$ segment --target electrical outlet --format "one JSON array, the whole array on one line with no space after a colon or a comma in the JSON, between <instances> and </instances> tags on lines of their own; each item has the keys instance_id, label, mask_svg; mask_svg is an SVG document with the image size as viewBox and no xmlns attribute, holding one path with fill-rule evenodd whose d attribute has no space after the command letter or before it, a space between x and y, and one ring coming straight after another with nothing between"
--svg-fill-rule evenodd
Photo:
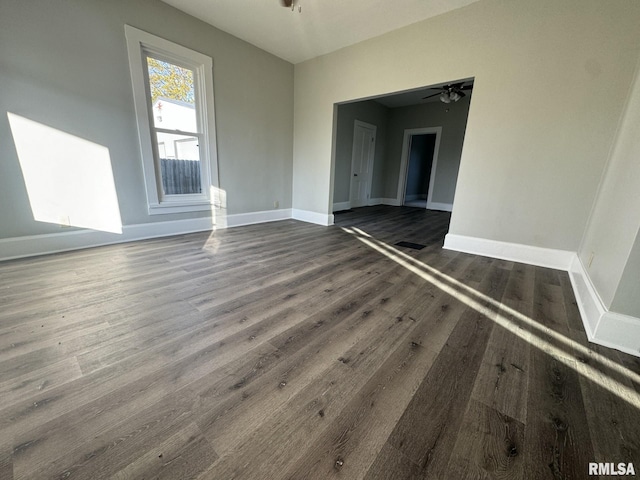
<instances>
[{"instance_id":1,"label":"electrical outlet","mask_svg":"<svg viewBox=\"0 0 640 480\"><path fill-rule=\"evenodd\" d=\"M279 208L279 202L280 201L276 200L274 202L274 208L277 208L275 209Z\"/></svg>"},{"instance_id":2,"label":"electrical outlet","mask_svg":"<svg viewBox=\"0 0 640 480\"><path fill-rule=\"evenodd\" d=\"M591 252L587 263L587 268L590 268L592 264L595 254L594 252Z\"/></svg>"}]
</instances>

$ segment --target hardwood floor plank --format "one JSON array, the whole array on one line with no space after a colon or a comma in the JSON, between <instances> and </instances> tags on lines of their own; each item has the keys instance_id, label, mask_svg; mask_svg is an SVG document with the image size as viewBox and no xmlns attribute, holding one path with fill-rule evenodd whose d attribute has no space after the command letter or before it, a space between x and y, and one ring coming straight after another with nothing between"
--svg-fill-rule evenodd
<instances>
[{"instance_id":1,"label":"hardwood floor plank","mask_svg":"<svg viewBox=\"0 0 640 480\"><path fill-rule=\"evenodd\" d=\"M437 359L417 391L389 438L388 442L419 466L425 478L440 478L446 474L446 468L471 392L486 346L487 341L494 327L493 321L469 307L463 314ZM499 268L493 268L483 282L495 297L501 298L509 271ZM378 457L374 466L380 462L385 462L384 458Z\"/></svg>"},{"instance_id":2,"label":"hardwood floor plank","mask_svg":"<svg viewBox=\"0 0 640 480\"><path fill-rule=\"evenodd\" d=\"M196 478L210 463L216 459L217 455L211 446L203 436L196 425L192 423L181 430L160 444L154 444L152 449L112 476L111 480L128 480L134 478L148 478L173 480L178 478L184 480Z\"/></svg>"},{"instance_id":3,"label":"hardwood floor plank","mask_svg":"<svg viewBox=\"0 0 640 480\"><path fill-rule=\"evenodd\" d=\"M515 419L522 423L526 422L526 410L527 406L530 338L524 331L526 327L521 327L515 321L512 328L519 330L517 335L512 331L502 327L495 328L488 341L487 349L475 382L472 397L503 414ZM525 315L530 316L533 308L534 267L518 265L511 270L502 300L503 305L512 308Z\"/></svg>"},{"instance_id":4,"label":"hardwood floor plank","mask_svg":"<svg viewBox=\"0 0 640 480\"><path fill-rule=\"evenodd\" d=\"M584 394L584 405L588 414L587 419L594 448L594 461L600 462L629 463L640 464L640 414L635 406L627 403L628 393L621 386L633 391L633 386L632 382L617 375L607 369L600 368L588 368L592 364L587 358L586 362L577 362L581 390ZM608 356L607 348L592 344L591 349L601 355Z\"/></svg>"},{"instance_id":5,"label":"hardwood floor plank","mask_svg":"<svg viewBox=\"0 0 640 480\"><path fill-rule=\"evenodd\" d=\"M524 446L524 424L494 409L472 399L469 403L447 469L447 474L450 478L469 479L495 479L516 480L529 478L521 453Z\"/></svg>"},{"instance_id":6,"label":"hardwood floor plank","mask_svg":"<svg viewBox=\"0 0 640 480\"><path fill-rule=\"evenodd\" d=\"M421 480L425 478L423 470L419 466L390 444L387 441L383 446L377 458L364 477L368 480L395 480L399 479L410 480Z\"/></svg>"},{"instance_id":7,"label":"hardwood floor plank","mask_svg":"<svg viewBox=\"0 0 640 480\"><path fill-rule=\"evenodd\" d=\"M82 372L76 358L64 358L60 361L46 366L40 369L31 370L18 377L3 381L0 385L0 396L2 399L2 409L33 396L38 393L45 392L58 387L74 380L78 379L82 376Z\"/></svg>"},{"instance_id":8,"label":"hardwood floor plank","mask_svg":"<svg viewBox=\"0 0 640 480\"><path fill-rule=\"evenodd\" d=\"M552 350L542 345L531 349L529 376L529 391L525 437L526 450L523 452L530 474L536 478L583 478L588 469L588 463L594 461L594 454L590 435L577 366L571 351L563 351L557 357ZM534 305L533 320L558 332L567 335L569 331L564 312L561 287L549 275L549 269L537 269L536 274L536 283L534 291Z\"/></svg>"},{"instance_id":9,"label":"hardwood floor plank","mask_svg":"<svg viewBox=\"0 0 640 480\"><path fill-rule=\"evenodd\" d=\"M13 469L13 451L12 438L3 435L0 439L0 478L8 480L14 480Z\"/></svg>"}]
</instances>

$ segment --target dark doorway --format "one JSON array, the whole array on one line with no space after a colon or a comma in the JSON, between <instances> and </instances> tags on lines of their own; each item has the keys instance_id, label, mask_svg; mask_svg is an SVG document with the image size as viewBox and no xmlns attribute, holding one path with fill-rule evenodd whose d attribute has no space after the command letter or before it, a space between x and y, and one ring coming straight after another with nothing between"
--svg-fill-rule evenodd
<instances>
[{"instance_id":1,"label":"dark doorway","mask_svg":"<svg viewBox=\"0 0 640 480\"><path fill-rule=\"evenodd\" d=\"M417 207L426 208L432 168L434 152L436 141L436 134L417 134L411 136L405 195L404 200L404 205Z\"/></svg>"}]
</instances>

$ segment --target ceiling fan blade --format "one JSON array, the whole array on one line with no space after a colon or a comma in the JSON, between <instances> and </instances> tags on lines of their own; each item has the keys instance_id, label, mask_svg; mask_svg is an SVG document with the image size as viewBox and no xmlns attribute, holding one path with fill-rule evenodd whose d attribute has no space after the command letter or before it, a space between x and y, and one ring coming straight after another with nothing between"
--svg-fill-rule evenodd
<instances>
[{"instance_id":1,"label":"ceiling fan blade","mask_svg":"<svg viewBox=\"0 0 640 480\"><path fill-rule=\"evenodd\" d=\"M293 2L293 0L281 0L281 2L282 6L290 8L292 6Z\"/></svg>"},{"instance_id":2,"label":"ceiling fan blade","mask_svg":"<svg viewBox=\"0 0 640 480\"><path fill-rule=\"evenodd\" d=\"M441 95L442 92L439 92L422 98L423 100L426 99L434 97L438 95Z\"/></svg>"},{"instance_id":3,"label":"ceiling fan blade","mask_svg":"<svg viewBox=\"0 0 640 480\"><path fill-rule=\"evenodd\" d=\"M466 96L466 94L462 91L459 89L457 93L458 93L458 94L461 98Z\"/></svg>"}]
</instances>

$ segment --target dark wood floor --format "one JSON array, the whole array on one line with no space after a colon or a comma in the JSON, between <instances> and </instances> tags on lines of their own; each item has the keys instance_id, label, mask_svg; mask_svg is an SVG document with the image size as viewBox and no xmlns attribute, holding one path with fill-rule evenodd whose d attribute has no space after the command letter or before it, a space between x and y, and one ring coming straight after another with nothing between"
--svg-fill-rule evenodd
<instances>
[{"instance_id":1,"label":"dark wood floor","mask_svg":"<svg viewBox=\"0 0 640 480\"><path fill-rule=\"evenodd\" d=\"M632 462L640 471L640 364L637 359L587 343L567 274L562 272L442 250L449 214L401 207L369 207L336 216L336 227L321 227L291 220L0 263L0 479L11 479L321 479L588 479L588 462ZM421 250L393 246L399 240L427 245Z\"/></svg>"}]
</instances>

